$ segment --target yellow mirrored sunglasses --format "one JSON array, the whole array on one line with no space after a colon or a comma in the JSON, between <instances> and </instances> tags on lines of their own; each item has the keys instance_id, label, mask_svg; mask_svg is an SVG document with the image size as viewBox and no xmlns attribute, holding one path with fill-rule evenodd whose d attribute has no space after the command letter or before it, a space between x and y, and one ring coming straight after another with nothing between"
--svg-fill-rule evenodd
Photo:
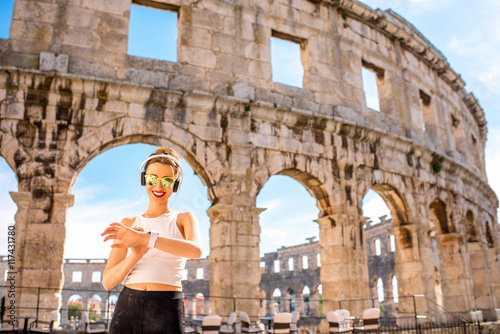
<instances>
[{"instance_id":1,"label":"yellow mirrored sunglasses","mask_svg":"<svg viewBox=\"0 0 500 334\"><path fill-rule=\"evenodd\" d=\"M145 178L146 184L149 186L154 186L159 182L157 181L161 180L162 184L165 188L171 188L174 184L176 180L176 178L172 177L166 177L160 178L155 175L147 175L146 173Z\"/></svg>"}]
</instances>

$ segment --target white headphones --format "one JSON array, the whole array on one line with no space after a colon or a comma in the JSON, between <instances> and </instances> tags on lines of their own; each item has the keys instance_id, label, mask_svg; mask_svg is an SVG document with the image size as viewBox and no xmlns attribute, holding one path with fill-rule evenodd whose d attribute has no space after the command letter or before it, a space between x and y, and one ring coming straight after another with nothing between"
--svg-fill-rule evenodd
<instances>
[{"instance_id":1,"label":"white headphones","mask_svg":"<svg viewBox=\"0 0 500 334\"><path fill-rule=\"evenodd\" d=\"M140 168L141 171L140 176L140 185L144 186L146 185L145 176L145 171L143 171L143 169L147 162L155 158L165 158L171 160L176 166L180 172L180 178L176 176L176 179L173 186L173 192L176 193L180 190L183 178L183 170L181 165L180 160L175 157L170 155L161 154L157 154L149 157L143 162Z\"/></svg>"}]
</instances>

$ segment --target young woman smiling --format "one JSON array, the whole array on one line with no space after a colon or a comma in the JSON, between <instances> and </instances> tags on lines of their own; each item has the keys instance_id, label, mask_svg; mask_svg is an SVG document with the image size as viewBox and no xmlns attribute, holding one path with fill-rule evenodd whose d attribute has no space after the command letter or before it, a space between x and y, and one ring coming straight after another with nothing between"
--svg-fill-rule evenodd
<instances>
[{"instance_id":1,"label":"young woman smiling","mask_svg":"<svg viewBox=\"0 0 500 334\"><path fill-rule=\"evenodd\" d=\"M149 199L148 209L144 214L133 217L124 218L120 223L113 223L100 235L105 236L104 241L114 239L111 252L103 275L102 284L107 291L122 282L125 286L120 294L112 320L109 333L173 333L184 333L184 310L181 280L186 258L200 258L202 253L201 239L197 219L191 212L181 213L170 208L168 201L171 195L180 190L183 174L179 156L174 150L166 148L158 148L142 163L140 178L141 185L145 185Z\"/></svg>"}]
</instances>

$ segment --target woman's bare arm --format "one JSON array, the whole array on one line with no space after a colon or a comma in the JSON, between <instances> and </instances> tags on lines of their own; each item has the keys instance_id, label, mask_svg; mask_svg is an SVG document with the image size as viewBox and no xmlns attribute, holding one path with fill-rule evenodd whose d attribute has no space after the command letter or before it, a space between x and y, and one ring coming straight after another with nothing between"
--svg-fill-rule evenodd
<instances>
[{"instance_id":1,"label":"woman's bare arm","mask_svg":"<svg viewBox=\"0 0 500 334\"><path fill-rule=\"evenodd\" d=\"M147 251L148 250L147 246L138 245L132 249L131 253L127 258L127 248L112 247L106 267L103 274L102 285L108 291L124 280L127 275ZM121 224L128 227L132 226L134 219L132 218L126 218L122 220ZM116 239L113 245L117 245L123 243L118 239Z\"/></svg>"},{"instance_id":2,"label":"woman's bare arm","mask_svg":"<svg viewBox=\"0 0 500 334\"><path fill-rule=\"evenodd\" d=\"M155 244L155 248L177 256L192 258L200 258L202 254L202 244L197 219L191 212L178 214L179 224L185 240L167 237L159 235ZM146 232L139 232L132 229L121 223L112 223L101 235L107 235L104 241L112 239L119 240L122 243L114 243L111 247L119 249L124 249L141 245L147 247L150 238L150 234Z\"/></svg>"}]
</instances>

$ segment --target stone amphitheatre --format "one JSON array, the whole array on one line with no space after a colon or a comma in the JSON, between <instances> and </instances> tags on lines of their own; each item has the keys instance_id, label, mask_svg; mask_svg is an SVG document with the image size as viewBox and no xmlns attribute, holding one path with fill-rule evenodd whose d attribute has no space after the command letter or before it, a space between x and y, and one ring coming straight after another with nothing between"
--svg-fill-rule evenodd
<instances>
[{"instance_id":1,"label":"stone amphitheatre","mask_svg":"<svg viewBox=\"0 0 500 334\"><path fill-rule=\"evenodd\" d=\"M40 307L59 309L63 279L62 269L66 214L74 199L70 191L79 172L97 155L116 146L137 143L172 147L180 152L208 188L210 226L210 293L231 298L211 300L211 313L227 314L236 296L236 308L257 316L264 312L256 299L260 298L259 214L263 209L255 206L257 193L273 174L287 175L300 182L317 201L323 300L367 298L369 294L367 257L361 204L369 188L377 192L386 201L392 216L391 232L396 238L395 267L400 295L424 295L429 299L418 299L418 307L425 312L436 300L436 276L441 284L443 305L450 312L467 313L475 309L493 317L500 300L500 273L497 219L498 200L486 179L484 152L487 131L484 113L474 95L463 90L465 84L438 50L406 20L392 11L374 10L354 0L105 0L15 0L9 39L0 40L0 153L18 177L18 191L10 193L16 204L16 285L24 287L55 288L41 293ZM127 54L130 3L178 12L177 63L136 57ZM270 43L271 36L300 44L304 73L302 89L273 82L271 74ZM381 112L366 107L361 74L362 67L376 73ZM16 305L37 305L37 295L31 290L19 290L16 296ZM400 301L400 312L411 312L414 304ZM333 303L325 302L323 311L334 310ZM352 305L352 313L359 313L360 306Z\"/></svg>"}]
</instances>

